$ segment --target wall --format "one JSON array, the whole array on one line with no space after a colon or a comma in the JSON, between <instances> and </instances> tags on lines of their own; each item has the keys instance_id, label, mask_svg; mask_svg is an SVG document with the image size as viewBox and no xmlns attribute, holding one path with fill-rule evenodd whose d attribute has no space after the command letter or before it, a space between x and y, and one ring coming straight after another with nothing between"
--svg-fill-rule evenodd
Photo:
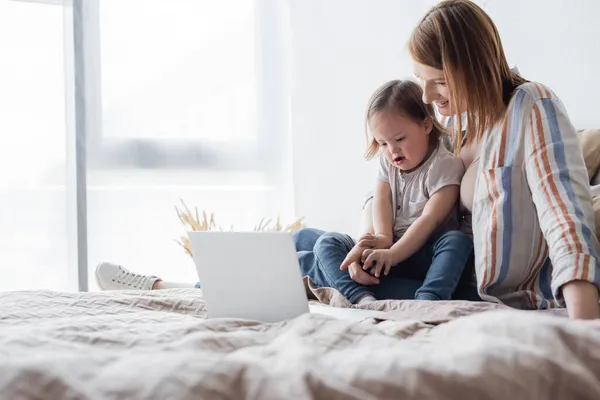
<instances>
[{"instance_id":1,"label":"wall","mask_svg":"<svg viewBox=\"0 0 600 400\"><path fill-rule=\"evenodd\" d=\"M537 0L520 1L489 1L485 8L497 25L510 63L517 64L522 75L528 79L547 84L563 101L576 128L600 127L600 116L597 110L598 106L597 95L600 91L600 81L597 74L600 69L600 26L596 18L600 13L600 2L592 0L553 0L549 1ZM514 4L514 12L510 9Z\"/></svg>"},{"instance_id":2,"label":"wall","mask_svg":"<svg viewBox=\"0 0 600 400\"><path fill-rule=\"evenodd\" d=\"M290 0L292 72L291 128L293 139L295 202L297 216L306 216L309 226L355 233L359 226L360 210L365 193L373 184L376 170L373 163L367 164L363 157L365 148L364 115L366 104L373 91L386 80L413 75L404 43L419 18L433 2L413 2L392 0L378 1L350 0Z\"/></svg>"},{"instance_id":3,"label":"wall","mask_svg":"<svg viewBox=\"0 0 600 400\"><path fill-rule=\"evenodd\" d=\"M367 100L375 88L387 80L413 76L406 45L411 30L435 1L386 0L382 1L350 0L290 0L291 46L291 128L293 140L293 156L296 215L305 216L310 226L356 234L360 219L360 209L365 192L373 185L376 169L374 164L364 162L364 112ZM510 64L516 64L526 78L547 84L562 98L576 127L600 127L600 118L596 109L596 94L600 92L600 81L597 76L600 59L600 26L595 22L600 12L600 3L592 0L549 0L507 1L479 1L498 26Z\"/></svg>"}]
</instances>

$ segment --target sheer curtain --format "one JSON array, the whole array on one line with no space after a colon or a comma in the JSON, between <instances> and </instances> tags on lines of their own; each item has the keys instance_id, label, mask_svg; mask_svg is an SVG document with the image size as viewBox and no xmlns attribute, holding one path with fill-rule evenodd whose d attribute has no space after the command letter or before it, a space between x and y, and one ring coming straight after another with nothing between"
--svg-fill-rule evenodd
<instances>
[{"instance_id":1,"label":"sheer curtain","mask_svg":"<svg viewBox=\"0 0 600 400\"><path fill-rule=\"evenodd\" d=\"M189 206L215 213L219 225L249 230L264 216L293 218L286 62L286 4L264 0L210 1L186 0L77 0L57 6L55 1L31 3L0 0L0 6L20 10L10 18L0 9L1 18L11 19L23 31L28 31L21 21L36 13L52 14L43 23L31 21L33 31L42 26L53 33L42 35L29 40L40 48L55 38L52 54L58 67L40 66L38 79L49 87L41 86L28 77L31 92L46 90L54 108L50 109L43 100L16 102L3 89L0 102L12 103L11 119L2 118L3 130L21 129L0 148L14 157L1 160L6 171L43 171L38 178L33 172L0 179L2 211L11 221L0 225L1 244L12 249L0 255L7 282L0 281L0 289L37 288L95 290L93 271L98 262L106 260L124 264L138 271L162 275L165 279L195 281L195 270L191 261L175 241L185 232L173 208L183 200ZM2 23L8 37L0 48L21 48L24 37ZM21 74L29 59L16 53L11 65ZM44 185L44 198L29 187L35 178ZM40 156L33 156L26 143L36 143ZM50 188L49 163L58 171ZM15 83L10 89L21 97L23 88ZM8 69L1 77L14 81ZM28 123L19 122L18 111ZM45 114L54 124L41 120Z\"/></svg>"},{"instance_id":2,"label":"sheer curtain","mask_svg":"<svg viewBox=\"0 0 600 400\"><path fill-rule=\"evenodd\" d=\"M62 8L37 4L0 0L0 234L0 290L38 288L64 290L70 286L68 263L66 168L65 84L64 63L63 16Z\"/></svg>"}]
</instances>

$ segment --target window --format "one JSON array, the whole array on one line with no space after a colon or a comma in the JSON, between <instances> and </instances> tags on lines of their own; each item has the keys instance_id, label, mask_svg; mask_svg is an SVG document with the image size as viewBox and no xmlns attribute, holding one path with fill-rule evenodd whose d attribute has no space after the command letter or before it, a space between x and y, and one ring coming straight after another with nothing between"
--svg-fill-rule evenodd
<instances>
[{"instance_id":1,"label":"window","mask_svg":"<svg viewBox=\"0 0 600 400\"><path fill-rule=\"evenodd\" d=\"M215 213L221 226L251 229L264 215L291 219L293 211L290 177L289 146L285 76L281 18L276 3L260 0L213 1L179 0L76 0L62 7L14 2L18 7L51 10L58 19L65 15L64 44L67 109L53 110L52 116L67 117L67 135L62 124L62 153L56 153L55 159L67 172L67 179L62 174L63 205L70 205L63 214L52 217L63 222L62 231L74 232L77 247L69 240L70 248L79 258L70 253L55 263L68 274L71 288L77 273L63 266L67 258L78 267L79 289L94 288L93 269L98 262L108 260L173 280L195 281L195 269L190 259L175 242L184 232L173 208L183 199L189 205ZM29 262L32 272L42 268L44 260L40 257ZM50 236L51 248L58 244L48 227L38 229ZM66 103L62 83L56 95L60 104ZM17 25L30 16L25 13L13 19ZM38 110L29 107L26 111L31 120ZM76 218L76 228L69 224L69 216ZM63 44L60 28L57 34L58 43ZM62 63L63 53L53 54ZM11 237L12 228L1 231ZM45 75L44 80L57 80ZM23 287L19 281L12 286ZM46 170L42 164L35 167Z\"/></svg>"},{"instance_id":2,"label":"window","mask_svg":"<svg viewBox=\"0 0 600 400\"><path fill-rule=\"evenodd\" d=\"M61 8L47 5L1 0L0 8L0 114L0 211L0 290L29 289L42 289L65 290L73 285L73 275L69 273L68 257L67 212L65 98L63 13Z\"/></svg>"},{"instance_id":3,"label":"window","mask_svg":"<svg viewBox=\"0 0 600 400\"><path fill-rule=\"evenodd\" d=\"M257 148L257 97L256 51L257 35L255 1L218 1L177 0L101 0L92 17L98 16L100 24L89 24L89 36L99 39L88 43L92 51L98 51L100 62L91 64L95 81L101 81L100 90L94 90L94 100L101 102L102 126L98 136L90 138L89 156L90 166L100 168L256 168L256 153L248 150Z\"/></svg>"}]
</instances>

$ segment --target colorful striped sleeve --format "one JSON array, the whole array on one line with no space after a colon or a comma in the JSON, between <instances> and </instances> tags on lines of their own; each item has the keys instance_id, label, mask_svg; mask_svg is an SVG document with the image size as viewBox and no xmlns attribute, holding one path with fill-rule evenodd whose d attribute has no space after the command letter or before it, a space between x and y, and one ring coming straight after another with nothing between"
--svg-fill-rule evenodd
<instances>
[{"instance_id":1,"label":"colorful striped sleeve","mask_svg":"<svg viewBox=\"0 0 600 400\"><path fill-rule=\"evenodd\" d=\"M600 288L600 271L598 261L598 243L594 228L594 217L588 178L577 133L570 121L561 102L553 97L552 92L548 91L545 95L535 101L525 125L525 169L526 177L538 215L540 226L549 248L549 255L553 268L551 287L555 299L564 306L561 289L564 284L576 280L590 281Z\"/></svg>"}]
</instances>

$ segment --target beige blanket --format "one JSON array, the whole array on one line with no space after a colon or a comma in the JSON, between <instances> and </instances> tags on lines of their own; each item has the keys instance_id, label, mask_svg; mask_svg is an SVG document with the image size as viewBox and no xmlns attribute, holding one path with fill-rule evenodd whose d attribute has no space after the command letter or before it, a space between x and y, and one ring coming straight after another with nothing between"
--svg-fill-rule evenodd
<instances>
[{"instance_id":1,"label":"beige blanket","mask_svg":"<svg viewBox=\"0 0 600 400\"><path fill-rule=\"evenodd\" d=\"M372 307L391 311L385 320L346 321L309 313L289 322L271 325L239 320L206 320L201 290L172 289L167 291L82 293L24 292L0 293L0 399L261 399L512 399L600 399L600 322L577 322L547 313L508 310L494 304L457 302L380 302Z\"/></svg>"}]
</instances>

